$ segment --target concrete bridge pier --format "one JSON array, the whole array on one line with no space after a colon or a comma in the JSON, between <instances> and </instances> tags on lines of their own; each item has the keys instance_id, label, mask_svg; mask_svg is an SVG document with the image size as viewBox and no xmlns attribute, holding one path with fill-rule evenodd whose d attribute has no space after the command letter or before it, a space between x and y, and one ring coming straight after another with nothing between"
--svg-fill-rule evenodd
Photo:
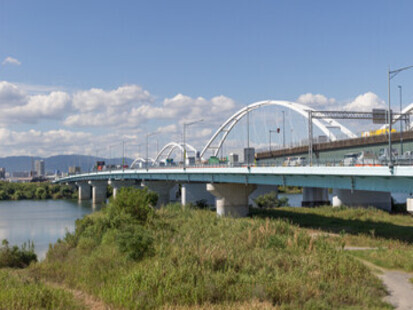
<instances>
[{"instance_id":1,"label":"concrete bridge pier","mask_svg":"<svg viewBox=\"0 0 413 310\"><path fill-rule=\"evenodd\" d=\"M253 184L241 184L235 183L221 184L217 184L207 184L207 190L216 197L216 208L218 216L223 216L244 217L248 214L249 210L248 205L248 198L251 193L258 187Z\"/></svg>"},{"instance_id":2,"label":"concrete bridge pier","mask_svg":"<svg viewBox=\"0 0 413 310\"><path fill-rule=\"evenodd\" d=\"M78 199L79 201L90 200L91 196L91 187L86 180L83 182L76 182L75 184L77 185L78 189Z\"/></svg>"},{"instance_id":3,"label":"concrete bridge pier","mask_svg":"<svg viewBox=\"0 0 413 310\"><path fill-rule=\"evenodd\" d=\"M303 195L302 206L307 207L311 207L325 205L330 205L330 203L328 195L328 188L308 187L304 187L303 190Z\"/></svg>"},{"instance_id":4,"label":"concrete bridge pier","mask_svg":"<svg viewBox=\"0 0 413 310\"><path fill-rule=\"evenodd\" d=\"M160 207L161 205L165 205L169 203L170 201L170 193L171 189L175 186L175 182L159 181L144 181L143 184L146 187L151 191L156 192L158 195L158 199L157 206L155 207Z\"/></svg>"},{"instance_id":5,"label":"concrete bridge pier","mask_svg":"<svg viewBox=\"0 0 413 310\"><path fill-rule=\"evenodd\" d=\"M184 206L188 203L195 203L198 201L203 200L209 205L214 205L215 203L215 198L211 193L207 191L206 184L204 183L182 183L181 186L181 202L182 206Z\"/></svg>"},{"instance_id":6,"label":"concrete bridge pier","mask_svg":"<svg viewBox=\"0 0 413 310\"><path fill-rule=\"evenodd\" d=\"M267 194L271 192L275 192L278 197L278 186L276 185L257 185L257 187L249 196L249 204L250 204L255 207L257 207L257 206L254 200L258 197L262 195Z\"/></svg>"},{"instance_id":7,"label":"concrete bridge pier","mask_svg":"<svg viewBox=\"0 0 413 310\"><path fill-rule=\"evenodd\" d=\"M116 198L118 191L121 187L140 187L138 183L137 184L135 180L109 180L108 183L113 189L113 198Z\"/></svg>"},{"instance_id":8,"label":"concrete bridge pier","mask_svg":"<svg viewBox=\"0 0 413 310\"><path fill-rule=\"evenodd\" d=\"M333 207L348 206L371 206L388 211L391 211L391 192L375 191L355 190L353 191L345 189L333 189L333 194L332 203Z\"/></svg>"},{"instance_id":9,"label":"concrete bridge pier","mask_svg":"<svg viewBox=\"0 0 413 310\"><path fill-rule=\"evenodd\" d=\"M93 204L96 204L101 203L106 201L107 197L107 186L108 184L106 180L92 180L94 181L89 181L89 185L93 186L92 187L92 200Z\"/></svg>"}]
</instances>

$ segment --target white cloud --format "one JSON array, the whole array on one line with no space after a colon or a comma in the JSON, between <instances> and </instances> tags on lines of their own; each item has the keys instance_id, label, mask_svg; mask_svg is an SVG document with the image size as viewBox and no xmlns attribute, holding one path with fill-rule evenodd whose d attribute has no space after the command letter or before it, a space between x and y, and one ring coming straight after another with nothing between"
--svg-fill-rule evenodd
<instances>
[{"instance_id":1,"label":"white cloud","mask_svg":"<svg viewBox=\"0 0 413 310\"><path fill-rule=\"evenodd\" d=\"M326 108L335 104L336 103L336 99L332 98L328 98L321 94L317 94L307 93L301 95L297 98L297 102L308 106L314 108Z\"/></svg>"},{"instance_id":2,"label":"white cloud","mask_svg":"<svg viewBox=\"0 0 413 310\"><path fill-rule=\"evenodd\" d=\"M343 110L350 111L370 111L374 108L385 108L385 101L381 99L375 94L372 92L368 92L358 96L352 101L346 104L343 108Z\"/></svg>"},{"instance_id":3,"label":"white cloud","mask_svg":"<svg viewBox=\"0 0 413 310\"><path fill-rule=\"evenodd\" d=\"M11 107L15 106L24 105L27 101L27 96L23 90L22 90L17 86L16 85L6 81L0 81L0 107Z\"/></svg>"},{"instance_id":4,"label":"white cloud","mask_svg":"<svg viewBox=\"0 0 413 310\"><path fill-rule=\"evenodd\" d=\"M19 65L17 66L21 65L21 63L18 59L8 56L10 57L6 57L3 61L2 64L5 65L9 65L7 64L14 65Z\"/></svg>"},{"instance_id":5,"label":"white cloud","mask_svg":"<svg viewBox=\"0 0 413 310\"><path fill-rule=\"evenodd\" d=\"M27 131L13 131L6 128L0 128L0 139L2 142L0 148L0 154L9 156L12 155L32 155L49 156L53 154L67 154L79 152L84 155L94 140L92 133L68 131L61 129L46 131L41 131L32 129Z\"/></svg>"},{"instance_id":6,"label":"white cloud","mask_svg":"<svg viewBox=\"0 0 413 310\"><path fill-rule=\"evenodd\" d=\"M40 119L58 119L62 118L64 112L68 109L70 102L70 97L67 93L61 92L52 92L47 95L37 95L28 97L27 104L6 109L4 109L0 118L5 122L13 120L13 122L17 120L23 122L32 123L36 122Z\"/></svg>"}]
</instances>

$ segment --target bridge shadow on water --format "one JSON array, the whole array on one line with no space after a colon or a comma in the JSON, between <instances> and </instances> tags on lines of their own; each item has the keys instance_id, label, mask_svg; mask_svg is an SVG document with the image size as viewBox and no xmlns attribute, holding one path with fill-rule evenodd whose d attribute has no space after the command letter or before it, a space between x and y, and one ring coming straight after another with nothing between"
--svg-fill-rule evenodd
<instances>
[{"instance_id":1,"label":"bridge shadow on water","mask_svg":"<svg viewBox=\"0 0 413 310\"><path fill-rule=\"evenodd\" d=\"M344 231L346 233L355 235L364 234L372 235L390 240L398 240L409 244L413 244L413 226L405 226L383 221L362 220L354 219L345 219L329 215L329 216L320 214L310 213L295 212L282 209L251 209L249 214L253 217L279 219L284 219L301 227L321 230L328 233L340 233Z\"/></svg>"}]
</instances>

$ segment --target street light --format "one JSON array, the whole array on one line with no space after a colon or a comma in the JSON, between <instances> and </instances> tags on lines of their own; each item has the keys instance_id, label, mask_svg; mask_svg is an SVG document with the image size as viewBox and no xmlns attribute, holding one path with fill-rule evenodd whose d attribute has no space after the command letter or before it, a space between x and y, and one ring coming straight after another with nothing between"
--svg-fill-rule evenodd
<instances>
[{"instance_id":1,"label":"street light","mask_svg":"<svg viewBox=\"0 0 413 310\"><path fill-rule=\"evenodd\" d=\"M183 167L185 171L186 167L186 127L188 127L192 125L203 121L203 119L199 119L201 120L191 121L193 122L187 122L183 124L183 146L184 150L183 163Z\"/></svg>"},{"instance_id":2,"label":"street light","mask_svg":"<svg viewBox=\"0 0 413 310\"><path fill-rule=\"evenodd\" d=\"M285 111L282 111L283 118L282 116L283 124L283 149L285 149Z\"/></svg>"},{"instance_id":3,"label":"street light","mask_svg":"<svg viewBox=\"0 0 413 310\"><path fill-rule=\"evenodd\" d=\"M149 140L148 139L149 137L160 133L158 132L150 132L152 133L147 133L146 136L146 158L145 162L146 170L148 171L149 162L148 147L149 142L148 142Z\"/></svg>"},{"instance_id":4,"label":"street light","mask_svg":"<svg viewBox=\"0 0 413 310\"><path fill-rule=\"evenodd\" d=\"M400 127L400 151L401 151L400 155L403 155L403 126L402 121L403 120L399 119ZM398 85L400 97L400 115L402 112L402 86L400 85ZM402 117L402 115L399 116Z\"/></svg>"},{"instance_id":5,"label":"street light","mask_svg":"<svg viewBox=\"0 0 413 310\"><path fill-rule=\"evenodd\" d=\"M391 79L395 77L398 74L403 71L413 68L413 65L394 70L390 70L390 67L388 70L388 119L389 139L389 168L393 168L392 155L392 148L391 135L392 125L391 106L390 83Z\"/></svg>"},{"instance_id":6,"label":"street light","mask_svg":"<svg viewBox=\"0 0 413 310\"><path fill-rule=\"evenodd\" d=\"M269 148L270 154L272 150L271 149L271 133L275 133L278 131L276 130L271 130L270 128L269 133Z\"/></svg>"}]
</instances>

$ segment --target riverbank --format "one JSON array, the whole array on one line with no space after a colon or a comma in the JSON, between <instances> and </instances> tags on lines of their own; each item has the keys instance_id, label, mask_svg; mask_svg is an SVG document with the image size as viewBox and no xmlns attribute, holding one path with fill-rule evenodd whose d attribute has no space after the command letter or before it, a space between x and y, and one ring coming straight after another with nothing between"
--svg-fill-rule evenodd
<instances>
[{"instance_id":1,"label":"riverbank","mask_svg":"<svg viewBox=\"0 0 413 310\"><path fill-rule=\"evenodd\" d=\"M171 205L156 211L147 208L147 204L154 204L153 197L139 194L132 199L125 199L116 205L112 202L105 210L94 213L77 222L75 231L51 248L43 262L37 263L22 271L24 276L47 285L53 283L53 289L66 288L66 294L75 291L91 296L111 308L139 309L168 308L224 308L343 309L391 309L390 305L383 301L388 292L374 271L363 263L360 258L379 265L410 271L409 261L413 261L413 220L411 216L393 215L377 210L364 209L300 208L281 208L273 210L259 210L250 218L237 219L227 218L217 218L215 213L205 210L183 209L178 205ZM388 255L370 255L377 249L387 251ZM349 246L366 248L366 250L346 251ZM72 294L73 302L77 299Z\"/></svg>"},{"instance_id":2,"label":"riverbank","mask_svg":"<svg viewBox=\"0 0 413 310\"><path fill-rule=\"evenodd\" d=\"M77 199L77 189L74 187L58 184L52 184L48 182L20 183L16 183L10 182L0 181L0 201L11 200L29 200L36 199L34 200L59 199Z\"/></svg>"}]
</instances>

